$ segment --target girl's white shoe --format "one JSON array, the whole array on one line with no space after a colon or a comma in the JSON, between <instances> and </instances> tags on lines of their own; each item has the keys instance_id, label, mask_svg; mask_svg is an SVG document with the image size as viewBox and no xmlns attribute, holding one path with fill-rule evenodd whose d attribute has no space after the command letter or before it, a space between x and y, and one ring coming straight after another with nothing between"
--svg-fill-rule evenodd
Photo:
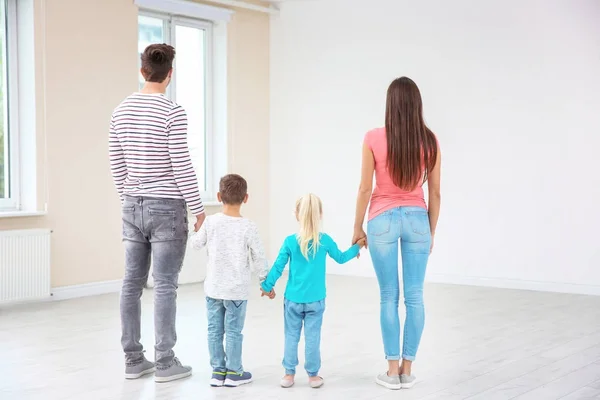
<instances>
[{"instance_id":1,"label":"girl's white shoe","mask_svg":"<svg viewBox=\"0 0 600 400\"><path fill-rule=\"evenodd\" d=\"M294 378L293 376L291 377L287 375L281 379L280 384L282 388L289 388L293 386L294 384Z\"/></svg>"},{"instance_id":2,"label":"girl's white shoe","mask_svg":"<svg viewBox=\"0 0 600 400\"><path fill-rule=\"evenodd\" d=\"M324 381L322 377L317 377L320 379L316 380L309 380L309 384L311 388L316 389L321 387L324 383Z\"/></svg>"}]
</instances>

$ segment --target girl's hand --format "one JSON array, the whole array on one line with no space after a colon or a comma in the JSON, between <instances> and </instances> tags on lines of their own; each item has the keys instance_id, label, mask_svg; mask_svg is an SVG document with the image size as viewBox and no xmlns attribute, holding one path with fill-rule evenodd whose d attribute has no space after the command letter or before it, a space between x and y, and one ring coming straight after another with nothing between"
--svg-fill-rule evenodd
<instances>
[{"instance_id":1,"label":"girl's hand","mask_svg":"<svg viewBox=\"0 0 600 400\"><path fill-rule=\"evenodd\" d=\"M358 244L361 248L366 247L364 248L368 248L368 244L366 236L366 234L362 228L357 229L354 230L354 234L352 240L352 244ZM357 256L357 258L360 258L360 252Z\"/></svg>"},{"instance_id":2,"label":"girl's hand","mask_svg":"<svg viewBox=\"0 0 600 400\"><path fill-rule=\"evenodd\" d=\"M267 296L271 300L275 298L276 294L273 288L271 291L272 292L265 292L261 287L261 297Z\"/></svg>"}]
</instances>

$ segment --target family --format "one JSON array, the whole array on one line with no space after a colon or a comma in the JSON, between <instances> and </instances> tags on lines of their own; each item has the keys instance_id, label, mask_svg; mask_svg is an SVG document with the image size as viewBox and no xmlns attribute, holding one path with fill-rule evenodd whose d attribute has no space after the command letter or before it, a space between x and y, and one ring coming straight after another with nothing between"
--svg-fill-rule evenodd
<instances>
[{"instance_id":1,"label":"family","mask_svg":"<svg viewBox=\"0 0 600 400\"><path fill-rule=\"evenodd\" d=\"M343 252L330 236L320 230L323 208L321 200L314 194L303 195L296 203L297 231L286 238L270 271L256 225L241 215L241 206L248 201L247 181L239 175L229 174L220 179L218 199L222 204L222 212L206 217L187 144L187 118L185 110L164 96L172 75L175 49L165 43L147 46L141 57L141 72L146 81L142 90L127 97L114 111L110 122L109 149L111 170L122 204L123 238L125 249L125 270L120 304L122 328L121 342L125 355L125 379L136 379L154 372L155 382L167 382L191 376L192 368L181 363L172 351L176 341L176 304L178 279L189 238L188 209L195 217L191 242L195 249L207 248L209 257L205 287L208 321L208 344L212 369L211 386L234 387L252 382L252 375L242 367L242 335L253 272L258 275L262 296L275 299L274 285L289 265L289 276L284 295L284 347L282 388L294 386L302 326L305 338L305 367L311 388L320 388L324 382L319 372L321 366L320 341L326 294L326 260L328 256L339 263L345 263L358 256L361 248L368 247L379 284L381 301L380 320L387 371L376 377L377 384L393 390L412 387L415 383L412 367L424 327L423 285L428 258L432 250L441 202L440 187L441 153L436 136L424 124L420 91L411 79L404 77L394 80L388 88L384 127L369 131L364 138L360 186L358 190L352 246ZM152 260L154 282L155 362L146 360L141 342L141 298ZM406 314L402 344L398 309L400 293L399 255L402 259L402 281ZM424 198L423 185L428 182L428 203ZM362 229L368 208L367 233Z\"/></svg>"}]
</instances>

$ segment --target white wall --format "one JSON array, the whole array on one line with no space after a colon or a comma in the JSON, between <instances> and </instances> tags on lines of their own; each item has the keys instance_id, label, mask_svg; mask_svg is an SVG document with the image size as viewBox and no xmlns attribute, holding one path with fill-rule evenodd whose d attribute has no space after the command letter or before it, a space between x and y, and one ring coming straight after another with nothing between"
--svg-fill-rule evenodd
<instances>
[{"instance_id":1,"label":"white wall","mask_svg":"<svg viewBox=\"0 0 600 400\"><path fill-rule=\"evenodd\" d=\"M594 0L568 1L551 0L497 1L319 0L283 3L281 15L271 20L271 249L275 252L284 237L296 228L292 213L295 197L311 190L324 199L326 230L346 246L351 238L356 190L358 186L362 137L368 129L383 125L386 86L393 79L404 74L414 79L422 90L426 122L439 137L443 154L443 197L440 223L427 278L431 280L594 293L600 294L600 177L600 3ZM331 265L330 272L373 276L367 253L360 261L341 267Z\"/></svg>"}]
</instances>

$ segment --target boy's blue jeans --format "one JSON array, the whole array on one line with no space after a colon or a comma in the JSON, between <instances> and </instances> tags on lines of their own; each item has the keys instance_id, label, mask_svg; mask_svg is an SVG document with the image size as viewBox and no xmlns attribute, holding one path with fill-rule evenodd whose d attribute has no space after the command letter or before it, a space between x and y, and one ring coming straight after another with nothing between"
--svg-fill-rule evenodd
<instances>
[{"instance_id":1,"label":"boy's blue jeans","mask_svg":"<svg viewBox=\"0 0 600 400\"><path fill-rule=\"evenodd\" d=\"M208 340L210 359L211 365L214 371L225 372L230 371L242 374L243 370L242 363L242 345L243 337L242 332L245 320L246 313L247 301L220 300L207 297L208 335ZM226 334L226 349L222 344Z\"/></svg>"},{"instance_id":2,"label":"boy's blue jeans","mask_svg":"<svg viewBox=\"0 0 600 400\"><path fill-rule=\"evenodd\" d=\"M399 301L399 280L398 265L400 248L402 263L402 279L406 312L402 351L402 358L411 361L415 359L424 327L425 315L423 299L423 288L425 275L431 244L431 235L427 209L418 207L397 207L377 216L368 222L367 231L369 250L379 284L381 304L380 319L385 355L387 360L400 360L400 324L398 311Z\"/></svg>"},{"instance_id":3,"label":"boy's blue jeans","mask_svg":"<svg viewBox=\"0 0 600 400\"><path fill-rule=\"evenodd\" d=\"M295 375L298 363L298 346L300 339L303 324L304 324L305 346L305 369L309 376L313 377L317 376L321 366L320 345L322 321L325 308L325 300L311 303L297 303L284 299L284 306L285 344L284 358L282 364L285 369L285 373L289 375Z\"/></svg>"}]
</instances>

